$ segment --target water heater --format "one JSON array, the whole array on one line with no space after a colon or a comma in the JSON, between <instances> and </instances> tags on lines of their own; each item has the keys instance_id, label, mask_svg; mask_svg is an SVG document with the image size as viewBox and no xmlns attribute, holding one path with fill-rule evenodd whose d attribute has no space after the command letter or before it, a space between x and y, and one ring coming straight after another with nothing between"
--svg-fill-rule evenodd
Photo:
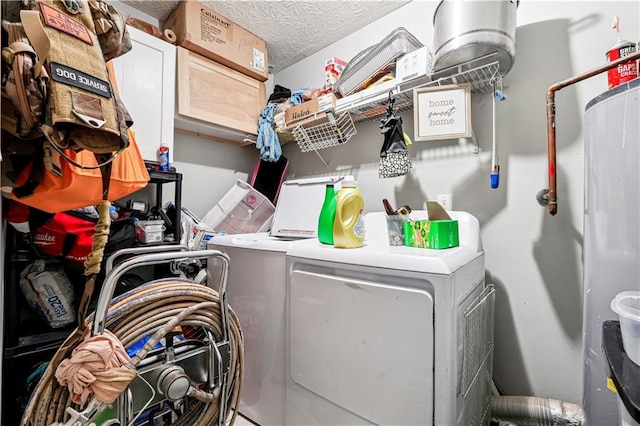
<instances>
[{"instance_id":1,"label":"water heater","mask_svg":"<svg viewBox=\"0 0 640 426\"><path fill-rule=\"evenodd\" d=\"M602 347L602 325L605 320L617 320L618 316L610 309L610 301L622 290L640 290L640 80L635 79L599 95L588 103L585 110L585 187L584 210L584 283L583 358L584 364L583 405L588 425L618 424L617 396L607 388L607 369Z\"/></svg>"}]
</instances>

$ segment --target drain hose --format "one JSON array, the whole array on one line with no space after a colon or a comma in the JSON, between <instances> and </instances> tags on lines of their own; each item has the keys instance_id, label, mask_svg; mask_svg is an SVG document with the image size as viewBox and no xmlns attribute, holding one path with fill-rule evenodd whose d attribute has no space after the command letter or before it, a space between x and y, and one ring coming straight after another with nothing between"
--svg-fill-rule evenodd
<instances>
[{"instance_id":1,"label":"drain hose","mask_svg":"<svg viewBox=\"0 0 640 426\"><path fill-rule=\"evenodd\" d=\"M491 403L491 420L495 422L507 421L520 426L576 426L584 424L584 412L580 405L552 399L527 396L492 396Z\"/></svg>"},{"instance_id":2,"label":"drain hose","mask_svg":"<svg viewBox=\"0 0 640 426\"><path fill-rule=\"evenodd\" d=\"M113 300L107 316L106 329L114 333L126 348L146 337L153 334L186 310L201 303L202 308L195 310L179 322L179 326L205 329L213 334L218 343L224 339L224 325L222 321L222 312L218 292L206 286L183 280L173 279L166 279L147 283L128 292ZM70 406L79 411L80 407L72 402L67 387L61 386L55 378L53 369L50 364L32 395L20 425L27 426L46 426L65 420L65 409ZM232 413L232 424L235 419L243 375L243 338L238 319L231 309L229 309L229 321L230 363L229 367L225 419ZM214 397L209 398L210 393L192 389L191 395L197 397L173 425L181 426L208 425L217 424L220 415L219 410L218 388ZM93 319L91 315L86 322L87 334L92 328ZM64 354L64 358L71 356L71 348Z\"/></svg>"}]
</instances>

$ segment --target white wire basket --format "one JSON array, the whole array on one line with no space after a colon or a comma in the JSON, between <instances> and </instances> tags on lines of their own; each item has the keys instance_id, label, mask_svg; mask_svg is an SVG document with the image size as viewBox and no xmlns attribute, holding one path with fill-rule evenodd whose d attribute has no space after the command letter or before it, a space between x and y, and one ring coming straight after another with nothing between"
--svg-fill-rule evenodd
<instances>
[{"instance_id":1,"label":"white wire basket","mask_svg":"<svg viewBox=\"0 0 640 426\"><path fill-rule=\"evenodd\" d=\"M300 148L301 152L309 152L344 144L356 134L356 129L350 114L348 112L336 114L332 111L327 111L324 116L316 120L295 126L291 131L295 138Z\"/></svg>"}]
</instances>

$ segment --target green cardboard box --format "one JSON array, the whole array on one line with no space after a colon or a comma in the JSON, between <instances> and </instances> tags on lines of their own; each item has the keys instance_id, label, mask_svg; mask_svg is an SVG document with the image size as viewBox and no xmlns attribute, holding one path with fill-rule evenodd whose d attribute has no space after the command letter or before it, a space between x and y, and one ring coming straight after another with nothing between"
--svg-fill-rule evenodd
<instances>
[{"instance_id":1,"label":"green cardboard box","mask_svg":"<svg viewBox=\"0 0 640 426\"><path fill-rule=\"evenodd\" d=\"M404 234L405 246L433 249L444 249L459 246L458 220L435 220L431 221L425 220L417 220L404 222Z\"/></svg>"}]
</instances>

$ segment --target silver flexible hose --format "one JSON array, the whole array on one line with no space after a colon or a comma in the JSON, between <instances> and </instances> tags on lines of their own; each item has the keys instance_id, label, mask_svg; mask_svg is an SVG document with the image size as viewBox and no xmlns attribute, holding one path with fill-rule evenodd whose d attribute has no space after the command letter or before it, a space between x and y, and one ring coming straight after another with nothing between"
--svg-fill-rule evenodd
<instances>
[{"instance_id":1,"label":"silver flexible hose","mask_svg":"<svg viewBox=\"0 0 640 426\"><path fill-rule=\"evenodd\" d=\"M146 337L152 335L187 308L200 304L207 307L197 310L180 321L180 327L202 327L210 331L217 338L224 335L219 296L217 291L206 286L179 279L165 279L144 284L114 299L109 308L105 327L115 334L126 348ZM70 406L79 411L80 407L73 403L67 388L58 384L50 365L32 395L20 425L27 426L46 426L65 420L65 409ZM225 419L235 421L242 382L244 346L242 334L237 316L229 309L230 346L231 351ZM195 399L173 425L180 426L207 426L217 424L219 417L219 399L214 397L210 402L204 402L205 396L201 394L201 398ZM93 323L93 315L86 320L86 330L91 330ZM70 350L65 358L71 355Z\"/></svg>"},{"instance_id":2,"label":"silver flexible hose","mask_svg":"<svg viewBox=\"0 0 640 426\"><path fill-rule=\"evenodd\" d=\"M519 426L578 426L584 424L584 412L580 405L552 399L527 396L492 396L491 401L491 421L498 422L504 421L513 423Z\"/></svg>"}]
</instances>

